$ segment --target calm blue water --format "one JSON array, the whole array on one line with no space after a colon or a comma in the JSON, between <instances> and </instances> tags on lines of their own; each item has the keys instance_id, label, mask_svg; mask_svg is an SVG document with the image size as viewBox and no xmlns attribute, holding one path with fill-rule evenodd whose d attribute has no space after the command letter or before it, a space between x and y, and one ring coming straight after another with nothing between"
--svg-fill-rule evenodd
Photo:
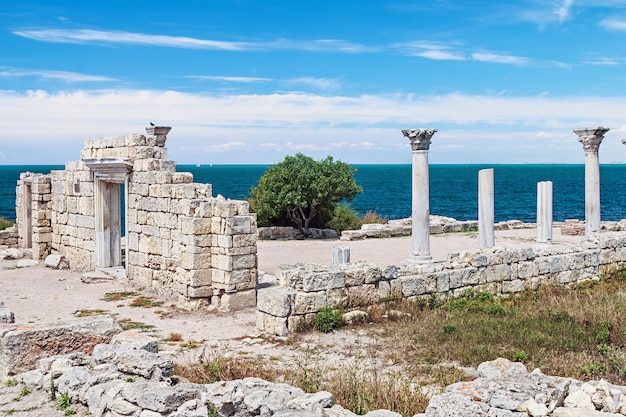
<instances>
[{"instance_id":1,"label":"calm blue water","mask_svg":"<svg viewBox=\"0 0 626 417\"><path fill-rule=\"evenodd\" d=\"M584 219L584 165L430 165L430 197L431 213L455 218L459 220L477 219L477 179L479 169L494 168L495 182L495 221L517 219L534 223L536 214L536 182L548 180L553 181L553 214L555 222L569 218ZM361 213L371 210L391 219L410 217L411 211L411 165L354 165L357 169L356 180L365 190L353 201L352 206ZM178 171L192 172L196 182L213 183L213 195L221 194L228 198L241 199L246 197L251 187L255 185L267 166L255 165L206 166L178 165ZM626 165L601 165L601 178L602 220L619 220L626 217ZM15 219L15 186L20 172L29 171L46 173L53 169L63 169L63 166L0 166L0 216Z\"/></svg>"}]
</instances>

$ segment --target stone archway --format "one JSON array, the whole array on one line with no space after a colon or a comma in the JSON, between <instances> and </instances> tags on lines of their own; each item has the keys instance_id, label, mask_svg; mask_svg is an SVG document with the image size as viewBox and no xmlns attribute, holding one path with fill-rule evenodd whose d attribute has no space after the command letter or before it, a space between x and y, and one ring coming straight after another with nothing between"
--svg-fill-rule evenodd
<instances>
[{"instance_id":1,"label":"stone archway","mask_svg":"<svg viewBox=\"0 0 626 417\"><path fill-rule=\"evenodd\" d=\"M120 187L123 183L126 194L128 189L128 175L134 165L131 160L118 158L84 159L85 164L93 171L94 177L95 253L95 268L102 268L117 267L122 266L121 245L122 219L122 208L120 192ZM128 205L128 198L125 198L125 204Z\"/></svg>"}]
</instances>

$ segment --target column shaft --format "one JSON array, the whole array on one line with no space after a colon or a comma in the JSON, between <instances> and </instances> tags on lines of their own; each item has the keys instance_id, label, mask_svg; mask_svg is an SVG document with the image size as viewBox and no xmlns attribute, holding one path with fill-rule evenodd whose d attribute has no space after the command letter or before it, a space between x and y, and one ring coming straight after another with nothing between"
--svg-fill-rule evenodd
<instances>
[{"instance_id":1,"label":"column shaft","mask_svg":"<svg viewBox=\"0 0 626 417\"><path fill-rule=\"evenodd\" d=\"M553 200L553 185L551 181L537 182L537 243L552 243L552 236L553 214L552 208Z\"/></svg>"},{"instance_id":2,"label":"column shaft","mask_svg":"<svg viewBox=\"0 0 626 417\"><path fill-rule=\"evenodd\" d=\"M429 231L429 177L428 154L428 150L414 150L412 154L412 251L411 256L414 261L427 261L432 259L430 252Z\"/></svg>"},{"instance_id":3,"label":"column shaft","mask_svg":"<svg viewBox=\"0 0 626 417\"><path fill-rule=\"evenodd\" d=\"M479 199L478 203L479 213L479 248L487 248L495 246L494 223L494 169L484 169L479 171Z\"/></svg>"},{"instance_id":4,"label":"column shaft","mask_svg":"<svg viewBox=\"0 0 626 417\"><path fill-rule=\"evenodd\" d=\"M585 156L585 232L587 238L594 238L599 234L601 225L600 198L600 177L598 152L588 152Z\"/></svg>"}]
</instances>

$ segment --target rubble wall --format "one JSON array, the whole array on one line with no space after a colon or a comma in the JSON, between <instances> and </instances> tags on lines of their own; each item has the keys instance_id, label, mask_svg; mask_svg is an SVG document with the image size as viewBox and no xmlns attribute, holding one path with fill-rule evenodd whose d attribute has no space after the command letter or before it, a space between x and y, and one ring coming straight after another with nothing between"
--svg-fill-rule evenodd
<instances>
[{"instance_id":1,"label":"rubble wall","mask_svg":"<svg viewBox=\"0 0 626 417\"><path fill-rule=\"evenodd\" d=\"M276 271L277 286L259 289L257 303L257 328L269 334L284 336L312 324L316 315L324 306L346 309L375 304L390 298L403 298L411 300L428 299L436 297L442 300L463 296L468 291L486 291L496 295L505 295L536 288L545 283L568 285L591 279L598 279L605 272L623 267L626 262L626 233L609 232L602 234L596 242L586 242L576 245L537 245L530 248L497 247L450 255L447 261L425 264L380 265L365 263L346 264L327 266L312 264L282 265Z\"/></svg>"}]
</instances>

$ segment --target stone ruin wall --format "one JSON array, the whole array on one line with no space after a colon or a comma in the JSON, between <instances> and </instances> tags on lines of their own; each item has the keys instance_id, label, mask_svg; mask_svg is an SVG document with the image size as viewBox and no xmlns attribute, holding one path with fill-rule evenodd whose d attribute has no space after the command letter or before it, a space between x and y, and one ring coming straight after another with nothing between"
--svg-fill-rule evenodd
<instances>
[{"instance_id":1,"label":"stone ruin wall","mask_svg":"<svg viewBox=\"0 0 626 417\"><path fill-rule=\"evenodd\" d=\"M326 306L342 309L349 309L376 304L387 299L400 297L410 300L427 300L434 296L442 300L464 296L468 290L486 291L496 295L506 295L536 288L545 283L568 285L592 279L598 279L603 273L626 266L626 233L610 232L601 235L596 242L583 242L577 245L536 245L530 248L497 247L450 255L447 261L427 264L380 265L360 263L325 266L313 264L281 265L276 272L277 286L259 289L257 301L257 327L268 334L283 336L311 326L317 313Z\"/></svg>"},{"instance_id":2,"label":"stone ruin wall","mask_svg":"<svg viewBox=\"0 0 626 417\"><path fill-rule=\"evenodd\" d=\"M125 185L126 212L125 216L126 234L125 260L127 277L134 286L148 288L165 297L177 297L183 306L191 308L212 304L223 310L235 310L255 305L257 276L256 233L256 217L248 211L248 202L212 197L210 184L194 183L192 173L176 172L176 163L166 159L165 141L154 135L135 135L87 140L79 161L66 162L65 169L45 174L22 173L16 191L17 228L19 232L19 246L24 248L32 243L33 259L41 260L51 253L59 253L67 258L71 269L79 271L93 271L96 266L96 223L95 208L98 203L94 171L88 165L89 161L105 161L109 159L128 160L131 166ZM24 220L29 196L31 205L32 242L28 242L28 226Z\"/></svg>"}]
</instances>

